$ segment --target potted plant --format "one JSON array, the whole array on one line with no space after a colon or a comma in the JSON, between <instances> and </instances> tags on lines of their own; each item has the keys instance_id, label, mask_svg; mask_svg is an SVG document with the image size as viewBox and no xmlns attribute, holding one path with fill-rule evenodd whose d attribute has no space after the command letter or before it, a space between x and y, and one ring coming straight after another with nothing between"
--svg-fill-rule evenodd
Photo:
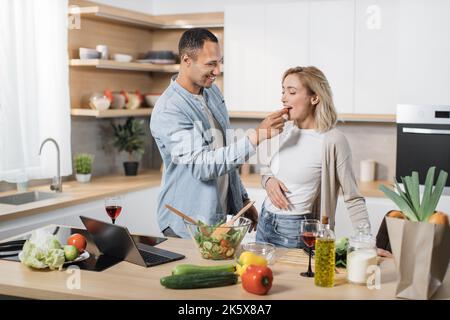
<instances>
[{"instance_id":1,"label":"potted plant","mask_svg":"<svg viewBox=\"0 0 450 320\"><path fill-rule=\"evenodd\" d=\"M113 144L118 150L120 152L124 151L128 153L128 161L123 162L125 173L125 175L130 176L137 175L139 163L138 161L134 160L134 156L137 155L141 156L144 152L144 141L142 137L145 136L143 125L143 120L139 121L131 117L128 117L124 125L116 125L112 124L114 132L114 139Z\"/></svg>"},{"instance_id":2,"label":"potted plant","mask_svg":"<svg viewBox=\"0 0 450 320\"><path fill-rule=\"evenodd\" d=\"M92 169L92 165L94 157L92 154L84 153L80 153L82 154L77 154L75 157L75 164L76 178L78 182L83 182L81 183L89 182L91 178Z\"/></svg>"}]
</instances>

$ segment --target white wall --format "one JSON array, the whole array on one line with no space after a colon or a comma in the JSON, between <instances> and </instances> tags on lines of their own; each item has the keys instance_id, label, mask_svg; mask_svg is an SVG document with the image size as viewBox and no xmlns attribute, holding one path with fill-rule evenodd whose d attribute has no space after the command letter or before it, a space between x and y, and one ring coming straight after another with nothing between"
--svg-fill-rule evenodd
<instances>
[{"instance_id":1,"label":"white wall","mask_svg":"<svg viewBox=\"0 0 450 320\"><path fill-rule=\"evenodd\" d=\"M94 0L93 2L109 5L150 14L158 15L171 14L191 13L214 12L224 12L227 5L240 4L251 4L292 2L304 1L302 0L225 0Z\"/></svg>"},{"instance_id":2,"label":"white wall","mask_svg":"<svg viewBox=\"0 0 450 320\"><path fill-rule=\"evenodd\" d=\"M143 13L149 14L153 14L153 0L94 0L91 2L95 2L101 4L117 7L129 10L137 11Z\"/></svg>"}]
</instances>

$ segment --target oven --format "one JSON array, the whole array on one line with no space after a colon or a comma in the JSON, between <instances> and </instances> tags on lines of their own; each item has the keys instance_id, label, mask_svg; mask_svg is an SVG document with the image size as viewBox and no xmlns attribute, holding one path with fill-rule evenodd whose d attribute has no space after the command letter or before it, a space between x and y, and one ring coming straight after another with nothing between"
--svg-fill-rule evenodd
<instances>
[{"instance_id":1,"label":"oven","mask_svg":"<svg viewBox=\"0 0 450 320\"><path fill-rule=\"evenodd\" d=\"M411 105L399 104L397 107L397 139L396 162L396 177L399 182L401 176L411 175L412 171L418 171L419 175L420 185L424 184L428 167L436 166L436 179L441 169L450 174L450 106ZM446 183L446 187L450 187L450 177Z\"/></svg>"}]
</instances>

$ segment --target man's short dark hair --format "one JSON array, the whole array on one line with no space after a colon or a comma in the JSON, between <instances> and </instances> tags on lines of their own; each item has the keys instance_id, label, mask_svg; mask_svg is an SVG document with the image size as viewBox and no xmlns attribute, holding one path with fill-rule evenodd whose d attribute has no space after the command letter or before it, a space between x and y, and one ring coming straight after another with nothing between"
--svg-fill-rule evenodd
<instances>
[{"instance_id":1,"label":"man's short dark hair","mask_svg":"<svg viewBox=\"0 0 450 320\"><path fill-rule=\"evenodd\" d=\"M205 41L210 41L218 43L218 39L213 33L206 29L202 28L193 28L184 32L180 39L178 47L179 51L180 58L185 54L195 59L196 57L197 50L202 49L204 45Z\"/></svg>"}]
</instances>

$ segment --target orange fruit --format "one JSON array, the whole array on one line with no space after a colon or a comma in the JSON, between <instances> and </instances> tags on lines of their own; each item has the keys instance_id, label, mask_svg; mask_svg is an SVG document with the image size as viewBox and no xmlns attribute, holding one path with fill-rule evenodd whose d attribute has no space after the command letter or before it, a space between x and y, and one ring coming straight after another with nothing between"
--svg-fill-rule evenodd
<instances>
[{"instance_id":1,"label":"orange fruit","mask_svg":"<svg viewBox=\"0 0 450 320\"><path fill-rule=\"evenodd\" d=\"M395 210L391 210L388 214L388 217L394 218L405 219L405 218L404 214L400 211Z\"/></svg>"},{"instance_id":2,"label":"orange fruit","mask_svg":"<svg viewBox=\"0 0 450 320\"><path fill-rule=\"evenodd\" d=\"M435 212L433 215L432 214L428 220L429 223L438 224L449 225L449 220L448 215L442 212L436 211Z\"/></svg>"}]
</instances>

